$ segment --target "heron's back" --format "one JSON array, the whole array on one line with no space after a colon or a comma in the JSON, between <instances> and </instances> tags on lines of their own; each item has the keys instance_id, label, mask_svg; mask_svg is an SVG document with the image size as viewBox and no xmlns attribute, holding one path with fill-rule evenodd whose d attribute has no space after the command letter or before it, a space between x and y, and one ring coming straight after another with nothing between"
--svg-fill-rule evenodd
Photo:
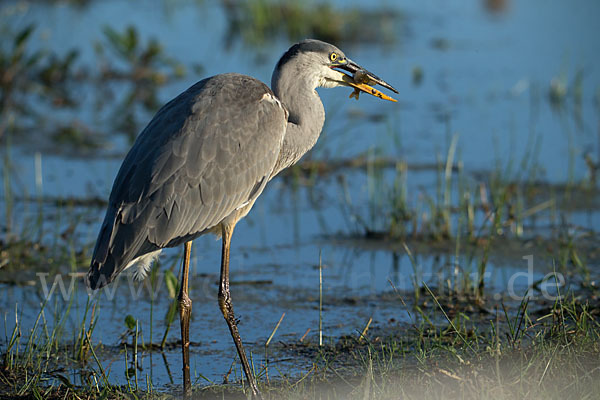
<instances>
[{"instance_id":1,"label":"heron's back","mask_svg":"<svg viewBox=\"0 0 600 400\"><path fill-rule=\"evenodd\" d=\"M161 108L139 136L123 162L113 185L107 212L99 234L88 275L88 284L94 289L106 285L134 259L162 248L175 246L192 239L215 227L238 209L252 203L262 191L273 169L280 151L287 123L287 112L268 87L254 78L237 74L222 74L200 81Z\"/></svg>"}]
</instances>

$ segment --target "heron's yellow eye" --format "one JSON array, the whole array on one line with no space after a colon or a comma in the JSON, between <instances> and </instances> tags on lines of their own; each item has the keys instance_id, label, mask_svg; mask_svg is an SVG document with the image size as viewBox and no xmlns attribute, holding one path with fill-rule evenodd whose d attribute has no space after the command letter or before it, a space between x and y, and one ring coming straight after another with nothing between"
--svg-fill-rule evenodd
<instances>
[{"instance_id":1,"label":"heron's yellow eye","mask_svg":"<svg viewBox=\"0 0 600 400\"><path fill-rule=\"evenodd\" d=\"M333 51L330 55L330 60L333 62L337 60L338 58L338 54L334 52Z\"/></svg>"}]
</instances>

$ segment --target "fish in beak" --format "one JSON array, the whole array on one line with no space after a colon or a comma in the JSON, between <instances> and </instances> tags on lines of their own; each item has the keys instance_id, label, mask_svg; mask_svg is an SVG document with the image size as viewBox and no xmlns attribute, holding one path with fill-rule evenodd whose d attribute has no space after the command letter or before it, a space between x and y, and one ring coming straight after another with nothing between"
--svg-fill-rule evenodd
<instances>
[{"instance_id":1,"label":"fish in beak","mask_svg":"<svg viewBox=\"0 0 600 400\"><path fill-rule=\"evenodd\" d=\"M354 92L350 94L350 98L354 97L358 100L361 91L382 99L395 102L398 101L389 96L372 87L373 86L378 84L396 93L400 93L397 90L376 75L368 71L349 59L345 58L331 65L331 69L342 70L352 73L351 76L340 71L343 83L354 88Z\"/></svg>"}]
</instances>

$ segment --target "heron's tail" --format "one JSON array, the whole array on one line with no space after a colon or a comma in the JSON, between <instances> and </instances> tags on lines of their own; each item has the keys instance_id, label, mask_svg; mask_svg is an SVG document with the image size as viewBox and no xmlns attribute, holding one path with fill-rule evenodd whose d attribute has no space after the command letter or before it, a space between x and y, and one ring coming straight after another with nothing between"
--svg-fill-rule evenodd
<instances>
[{"instance_id":1,"label":"heron's tail","mask_svg":"<svg viewBox=\"0 0 600 400\"><path fill-rule=\"evenodd\" d=\"M94 290L99 289L105 286L109 283L114 279L112 272L114 269L114 263L108 264L100 264L97 260L92 260L87 276L86 282L88 287Z\"/></svg>"},{"instance_id":2,"label":"heron's tail","mask_svg":"<svg viewBox=\"0 0 600 400\"><path fill-rule=\"evenodd\" d=\"M145 276L151 263L160 254L160 248L147 240L148 235L145 229L146 224L122 222L121 210L109 204L107 212L98 237L87 276L86 283L92 289L100 289L113 281L123 270L137 264L138 268L135 274L138 278Z\"/></svg>"},{"instance_id":3,"label":"heron's tail","mask_svg":"<svg viewBox=\"0 0 600 400\"><path fill-rule=\"evenodd\" d=\"M109 205L107 212L98 237L87 276L87 285L92 289L99 289L110 283L125 269L137 264L138 268L135 275L142 278L148 270L150 265L160 252L160 248L148 241L148 233L144 217L128 221L123 216L122 208L117 209L114 205Z\"/></svg>"},{"instance_id":4,"label":"heron's tail","mask_svg":"<svg viewBox=\"0 0 600 400\"><path fill-rule=\"evenodd\" d=\"M116 214L116 208L109 206L103 223L97 239L86 281L88 287L92 289L99 289L110 283L118 273L114 271L118 268L115 259L111 253L110 249L114 238Z\"/></svg>"}]
</instances>

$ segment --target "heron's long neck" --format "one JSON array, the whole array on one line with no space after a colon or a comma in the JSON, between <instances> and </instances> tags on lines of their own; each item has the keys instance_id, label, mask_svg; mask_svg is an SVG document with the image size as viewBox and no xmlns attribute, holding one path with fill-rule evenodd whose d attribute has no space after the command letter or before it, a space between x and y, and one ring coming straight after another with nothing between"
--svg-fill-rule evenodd
<instances>
[{"instance_id":1,"label":"heron's long neck","mask_svg":"<svg viewBox=\"0 0 600 400\"><path fill-rule=\"evenodd\" d=\"M286 107L289 112L287 128L280 154L273 175L294 164L307 152L314 146L321 132L325 118L324 107L315 89L319 85L317 81L296 71L285 70L281 74L273 76L272 85L273 91ZM291 74L286 80L286 73Z\"/></svg>"}]
</instances>

